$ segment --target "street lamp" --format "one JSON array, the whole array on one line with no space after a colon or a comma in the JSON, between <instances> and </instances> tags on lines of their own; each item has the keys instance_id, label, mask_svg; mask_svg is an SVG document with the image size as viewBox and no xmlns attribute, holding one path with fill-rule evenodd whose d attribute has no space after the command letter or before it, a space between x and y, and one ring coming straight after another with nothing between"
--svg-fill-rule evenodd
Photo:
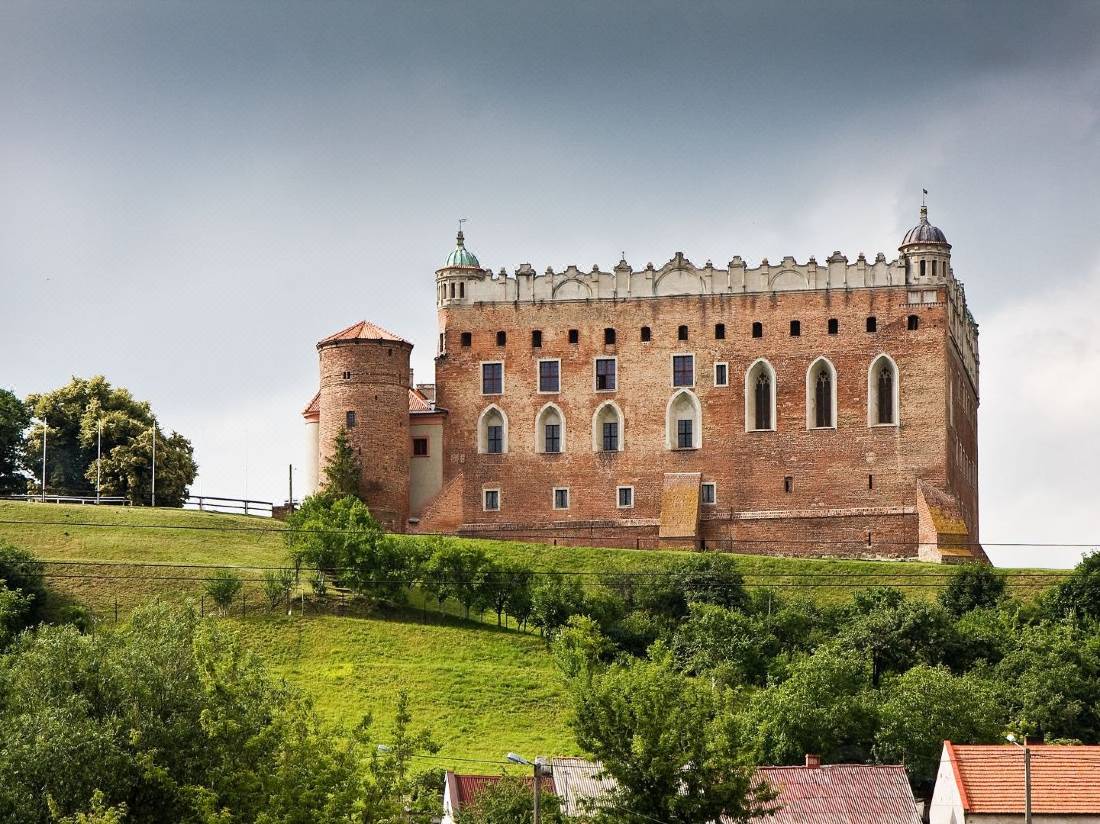
<instances>
[{"instance_id":1,"label":"street lamp","mask_svg":"<svg viewBox=\"0 0 1100 824\"><path fill-rule=\"evenodd\" d=\"M46 493L46 455L47 441L48 423L46 417L39 419L42 426L42 466L40 492L41 496L41 500L44 504Z\"/></svg>"},{"instance_id":2,"label":"street lamp","mask_svg":"<svg viewBox=\"0 0 1100 824\"><path fill-rule=\"evenodd\" d=\"M1026 736L1024 738L1023 744L1020 744L1014 734L1010 733L1005 738L1011 743L1022 748L1024 757L1025 800L1025 824L1031 824L1032 820L1031 787L1031 770L1030 765L1031 755Z\"/></svg>"},{"instance_id":3,"label":"street lamp","mask_svg":"<svg viewBox=\"0 0 1100 824\"><path fill-rule=\"evenodd\" d=\"M541 777L545 774L545 761L542 757L538 757L532 762L513 752L509 752L505 757L511 763L533 767L533 824L540 824L540 817Z\"/></svg>"}]
</instances>

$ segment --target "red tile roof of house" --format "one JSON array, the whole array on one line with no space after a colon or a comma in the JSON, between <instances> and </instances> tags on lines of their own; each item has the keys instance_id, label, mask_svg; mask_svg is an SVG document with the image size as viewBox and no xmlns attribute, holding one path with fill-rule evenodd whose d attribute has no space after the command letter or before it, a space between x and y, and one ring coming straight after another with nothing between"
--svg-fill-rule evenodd
<instances>
[{"instance_id":1,"label":"red tile roof of house","mask_svg":"<svg viewBox=\"0 0 1100 824\"><path fill-rule=\"evenodd\" d=\"M448 772L446 776L446 780L451 789L451 802L454 812L458 812L474 801L477 795L487 787L499 782L502 776L498 775L464 775ZM556 789L553 778L546 776L541 782L543 789L557 796ZM533 790L533 776L525 776L523 780Z\"/></svg>"},{"instance_id":2,"label":"red tile roof of house","mask_svg":"<svg viewBox=\"0 0 1100 824\"><path fill-rule=\"evenodd\" d=\"M1017 745L957 745L947 740L944 752L951 760L964 810L976 813L1024 813L1024 757L1022 748ZM1100 812L1100 746L1031 745L1032 811L1038 814L1075 814Z\"/></svg>"},{"instance_id":3,"label":"red tile roof of house","mask_svg":"<svg viewBox=\"0 0 1100 824\"><path fill-rule=\"evenodd\" d=\"M904 766L888 766L849 764L838 764L815 767L795 766L768 766L756 768L756 779L768 781L778 793L772 804L778 806L776 813L752 819L763 824L863 824L868 821L877 824L920 824L921 820Z\"/></svg>"},{"instance_id":4,"label":"red tile roof of house","mask_svg":"<svg viewBox=\"0 0 1100 824\"><path fill-rule=\"evenodd\" d=\"M320 340L319 344L342 340L364 339L369 340L386 340L405 343L410 343L398 336L370 322L364 320Z\"/></svg>"}]
</instances>

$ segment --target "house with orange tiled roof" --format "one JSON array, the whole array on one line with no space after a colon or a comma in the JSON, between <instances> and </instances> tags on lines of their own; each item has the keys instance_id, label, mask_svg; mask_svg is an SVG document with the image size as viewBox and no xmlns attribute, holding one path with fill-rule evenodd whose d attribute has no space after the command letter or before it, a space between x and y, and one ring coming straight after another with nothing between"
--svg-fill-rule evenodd
<instances>
[{"instance_id":1,"label":"house with orange tiled roof","mask_svg":"<svg viewBox=\"0 0 1100 824\"><path fill-rule=\"evenodd\" d=\"M930 824L1005 824L1021 820L1025 812L1025 756L1023 747L1018 745L962 745L945 741L932 799L929 808ZM1036 824L1100 824L1100 746L1029 745L1030 757L1032 821Z\"/></svg>"}]
</instances>

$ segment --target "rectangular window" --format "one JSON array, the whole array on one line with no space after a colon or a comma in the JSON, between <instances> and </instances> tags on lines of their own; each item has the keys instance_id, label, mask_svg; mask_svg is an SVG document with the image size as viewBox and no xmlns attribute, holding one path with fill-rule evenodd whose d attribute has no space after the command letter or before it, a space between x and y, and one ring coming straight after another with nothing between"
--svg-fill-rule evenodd
<instances>
[{"instance_id":1,"label":"rectangular window","mask_svg":"<svg viewBox=\"0 0 1100 824\"><path fill-rule=\"evenodd\" d=\"M413 438L412 444L413 452L413 456L420 457L424 457L430 455L428 450L429 444L428 439L423 437Z\"/></svg>"},{"instance_id":2,"label":"rectangular window","mask_svg":"<svg viewBox=\"0 0 1100 824\"><path fill-rule=\"evenodd\" d=\"M752 323L752 331L751 333L753 338L762 338L763 332L762 323L758 321Z\"/></svg>"},{"instance_id":3,"label":"rectangular window","mask_svg":"<svg viewBox=\"0 0 1100 824\"><path fill-rule=\"evenodd\" d=\"M346 412L345 423L345 428L350 429L356 427L357 419L356 412L350 410Z\"/></svg>"},{"instance_id":4,"label":"rectangular window","mask_svg":"<svg viewBox=\"0 0 1100 824\"><path fill-rule=\"evenodd\" d=\"M688 327L685 325L680 325L678 328L677 339L681 341L688 340Z\"/></svg>"},{"instance_id":5,"label":"rectangular window","mask_svg":"<svg viewBox=\"0 0 1100 824\"><path fill-rule=\"evenodd\" d=\"M460 338L461 346L466 347L470 347L472 344L472 332L461 332Z\"/></svg>"},{"instance_id":6,"label":"rectangular window","mask_svg":"<svg viewBox=\"0 0 1100 824\"><path fill-rule=\"evenodd\" d=\"M496 346L505 346L507 338L506 332L502 331L498 331L496 334Z\"/></svg>"},{"instance_id":7,"label":"rectangular window","mask_svg":"<svg viewBox=\"0 0 1100 824\"><path fill-rule=\"evenodd\" d=\"M613 391L617 388L616 381L617 362L615 358L598 358L595 362L596 391Z\"/></svg>"},{"instance_id":8,"label":"rectangular window","mask_svg":"<svg viewBox=\"0 0 1100 824\"><path fill-rule=\"evenodd\" d=\"M459 296L460 298L464 298L464 282L459 283Z\"/></svg>"},{"instance_id":9,"label":"rectangular window","mask_svg":"<svg viewBox=\"0 0 1100 824\"><path fill-rule=\"evenodd\" d=\"M542 393L557 393L560 389L560 360L539 360L539 372L538 391Z\"/></svg>"},{"instance_id":10,"label":"rectangular window","mask_svg":"<svg viewBox=\"0 0 1100 824\"><path fill-rule=\"evenodd\" d=\"M602 451L618 451L619 447L619 428L617 420L616 421L604 422L602 428Z\"/></svg>"},{"instance_id":11,"label":"rectangular window","mask_svg":"<svg viewBox=\"0 0 1100 824\"><path fill-rule=\"evenodd\" d=\"M503 390L503 364L499 362L487 362L482 364L482 394L502 394Z\"/></svg>"},{"instance_id":12,"label":"rectangular window","mask_svg":"<svg viewBox=\"0 0 1100 824\"><path fill-rule=\"evenodd\" d=\"M616 342L616 330L613 328L604 328L604 345L614 345Z\"/></svg>"},{"instance_id":13,"label":"rectangular window","mask_svg":"<svg viewBox=\"0 0 1100 824\"><path fill-rule=\"evenodd\" d=\"M728 365L723 362L714 364L714 385L717 387L723 387L728 386Z\"/></svg>"},{"instance_id":14,"label":"rectangular window","mask_svg":"<svg viewBox=\"0 0 1100 824\"><path fill-rule=\"evenodd\" d=\"M873 485L873 474L868 474L868 488L869 490L873 490L874 486Z\"/></svg>"},{"instance_id":15,"label":"rectangular window","mask_svg":"<svg viewBox=\"0 0 1100 824\"><path fill-rule=\"evenodd\" d=\"M642 326L640 332L640 338L642 342L647 342L651 341L651 328L648 326Z\"/></svg>"},{"instance_id":16,"label":"rectangular window","mask_svg":"<svg viewBox=\"0 0 1100 824\"><path fill-rule=\"evenodd\" d=\"M693 448L693 423L692 419L681 419L677 421L677 448L682 449L689 449Z\"/></svg>"},{"instance_id":17,"label":"rectangular window","mask_svg":"<svg viewBox=\"0 0 1100 824\"><path fill-rule=\"evenodd\" d=\"M716 502L716 483L712 482L706 482L701 485L701 503L705 505L714 505Z\"/></svg>"},{"instance_id":18,"label":"rectangular window","mask_svg":"<svg viewBox=\"0 0 1100 824\"><path fill-rule=\"evenodd\" d=\"M544 444L546 453L558 453L561 451L560 428L560 424L546 424L544 428Z\"/></svg>"},{"instance_id":19,"label":"rectangular window","mask_svg":"<svg viewBox=\"0 0 1100 824\"><path fill-rule=\"evenodd\" d=\"M690 387L694 385L694 355L686 354L688 355L673 355L673 387Z\"/></svg>"},{"instance_id":20,"label":"rectangular window","mask_svg":"<svg viewBox=\"0 0 1100 824\"><path fill-rule=\"evenodd\" d=\"M838 334L839 328L838 318L830 318L828 321L828 334L834 335Z\"/></svg>"},{"instance_id":21,"label":"rectangular window","mask_svg":"<svg viewBox=\"0 0 1100 824\"><path fill-rule=\"evenodd\" d=\"M784 479L784 489L785 493L792 493L793 489L793 476L786 476Z\"/></svg>"},{"instance_id":22,"label":"rectangular window","mask_svg":"<svg viewBox=\"0 0 1100 824\"><path fill-rule=\"evenodd\" d=\"M487 452L490 454L503 454L503 425L491 425L487 427Z\"/></svg>"},{"instance_id":23,"label":"rectangular window","mask_svg":"<svg viewBox=\"0 0 1100 824\"><path fill-rule=\"evenodd\" d=\"M343 379L346 380L350 380L352 375L353 374L349 371L344 371L343 374Z\"/></svg>"},{"instance_id":24,"label":"rectangular window","mask_svg":"<svg viewBox=\"0 0 1100 824\"><path fill-rule=\"evenodd\" d=\"M725 324L721 323L715 324L715 330L714 335L715 339L725 339L726 335L726 331Z\"/></svg>"},{"instance_id":25,"label":"rectangular window","mask_svg":"<svg viewBox=\"0 0 1100 824\"><path fill-rule=\"evenodd\" d=\"M564 510L569 508L569 488L555 488L553 491L553 508L559 510Z\"/></svg>"},{"instance_id":26,"label":"rectangular window","mask_svg":"<svg viewBox=\"0 0 1100 824\"><path fill-rule=\"evenodd\" d=\"M866 320L866 331L869 333L873 333L877 331L877 318L874 316L869 316Z\"/></svg>"},{"instance_id":27,"label":"rectangular window","mask_svg":"<svg viewBox=\"0 0 1100 824\"><path fill-rule=\"evenodd\" d=\"M631 486L619 486L617 489L617 505L619 509L629 508L633 508L634 502L634 488Z\"/></svg>"},{"instance_id":28,"label":"rectangular window","mask_svg":"<svg viewBox=\"0 0 1100 824\"><path fill-rule=\"evenodd\" d=\"M790 336L800 336L800 321L796 320L792 320L790 323Z\"/></svg>"},{"instance_id":29,"label":"rectangular window","mask_svg":"<svg viewBox=\"0 0 1100 824\"><path fill-rule=\"evenodd\" d=\"M907 319L907 327L908 331L914 331L918 330L919 326L919 316L915 315L909 315Z\"/></svg>"},{"instance_id":30,"label":"rectangular window","mask_svg":"<svg viewBox=\"0 0 1100 824\"><path fill-rule=\"evenodd\" d=\"M568 342L571 344L577 344L579 341L579 330L575 329L569 329L568 332Z\"/></svg>"},{"instance_id":31,"label":"rectangular window","mask_svg":"<svg viewBox=\"0 0 1100 824\"><path fill-rule=\"evenodd\" d=\"M542 334L541 330L533 330L531 334L531 346L534 348L541 348L542 344Z\"/></svg>"},{"instance_id":32,"label":"rectangular window","mask_svg":"<svg viewBox=\"0 0 1100 824\"><path fill-rule=\"evenodd\" d=\"M497 489L487 489L483 491L484 501L484 511L498 511L500 508L500 491Z\"/></svg>"}]
</instances>

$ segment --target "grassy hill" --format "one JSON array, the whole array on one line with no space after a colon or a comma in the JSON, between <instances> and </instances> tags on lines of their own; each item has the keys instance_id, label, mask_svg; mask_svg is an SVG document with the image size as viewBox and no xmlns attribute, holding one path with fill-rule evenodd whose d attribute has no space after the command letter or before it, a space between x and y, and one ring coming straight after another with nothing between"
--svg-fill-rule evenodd
<instances>
[{"instance_id":1,"label":"grassy hill","mask_svg":"<svg viewBox=\"0 0 1100 824\"><path fill-rule=\"evenodd\" d=\"M379 725L386 725L398 690L408 689L415 723L430 725L449 757L497 759L505 752L565 754L575 750L566 723L566 702L559 676L537 635L460 619L457 605L445 616L412 608L389 614L345 614L268 612L257 584L263 568L286 563L281 524L260 518L164 509L69 506L0 502L0 536L48 561L49 584L61 596L89 605L100 621L124 620L130 608L152 597L181 598L200 595L212 566L235 566L251 584L246 590L247 618L233 618L247 640L268 659L275 671L313 696L321 713L350 727L371 711ZM853 590L882 583L905 584L910 595L934 597L949 571L940 566L910 562L818 560L751 556L735 556L749 586L768 586L827 602L847 599ZM476 541L477 545L501 562L513 561L537 570L572 570L591 573L658 571L684 553L545 546L501 541ZM1053 581L1057 573L1017 570L1036 577L1014 578L1012 587L1020 595Z\"/></svg>"}]
</instances>

